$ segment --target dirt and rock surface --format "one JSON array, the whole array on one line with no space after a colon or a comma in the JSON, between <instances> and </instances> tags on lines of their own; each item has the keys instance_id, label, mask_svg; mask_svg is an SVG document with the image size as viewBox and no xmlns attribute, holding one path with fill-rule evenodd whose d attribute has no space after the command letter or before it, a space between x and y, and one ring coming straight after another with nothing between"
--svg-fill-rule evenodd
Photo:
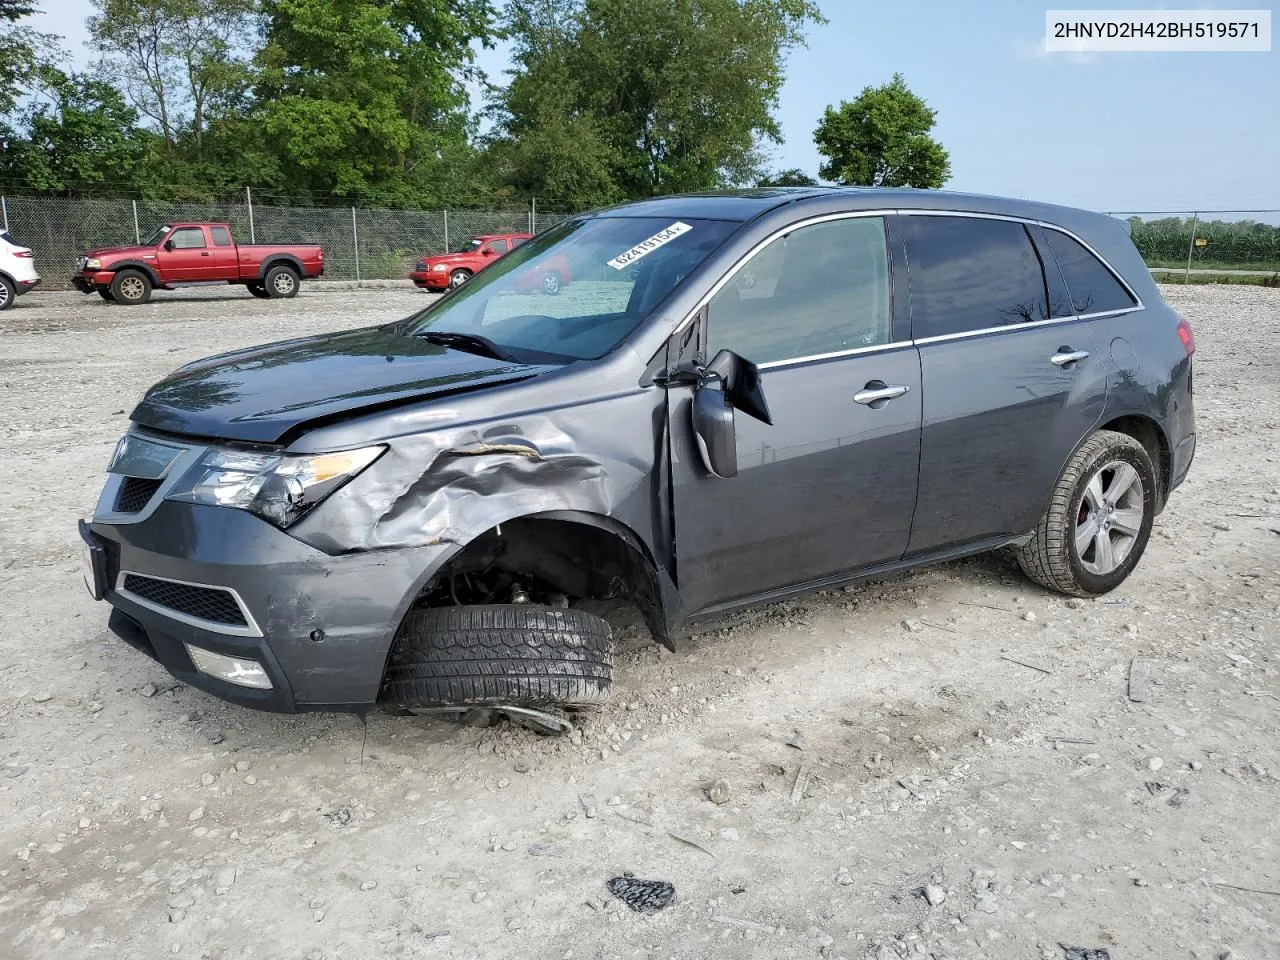
<instances>
[{"instance_id":1,"label":"dirt and rock surface","mask_svg":"<svg viewBox=\"0 0 1280 960\"><path fill-rule=\"evenodd\" d=\"M90 602L80 582L74 520L93 509L108 455L142 389L181 363L239 345L392 319L425 302L411 290L320 291L313 285L292 302L259 302L240 292L160 294L145 308L120 308L74 294L31 294L0 320L0 898L0 956L18 958L634 958L1063 958L1064 946L1106 949L1112 958L1280 957L1280 426L1280 295L1248 287L1165 289L1197 333L1198 456L1190 478L1160 518L1144 561L1120 591L1095 602L1066 601L1030 585L1006 556L984 557L764 608L701 626L679 655L651 646L635 617L615 616L621 646L614 703L566 740L382 714L277 716L241 710L183 686L105 631L107 607ZM675 902L650 916L629 911L604 886L626 872L674 884ZM1134 657L1149 669L1144 703L1126 696Z\"/></svg>"}]
</instances>

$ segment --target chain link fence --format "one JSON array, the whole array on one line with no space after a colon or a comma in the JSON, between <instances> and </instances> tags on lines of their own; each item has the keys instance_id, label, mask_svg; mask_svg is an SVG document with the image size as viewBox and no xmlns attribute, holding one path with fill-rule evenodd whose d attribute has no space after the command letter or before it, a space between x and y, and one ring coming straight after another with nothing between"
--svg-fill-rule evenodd
<instances>
[{"instance_id":1,"label":"chain link fence","mask_svg":"<svg viewBox=\"0 0 1280 960\"><path fill-rule=\"evenodd\" d=\"M319 243L325 251L325 279L349 280L404 279L420 256L455 250L473 236L494 233L537 232L565 219L570 214L542 209L536 203L495 210L384 210L357 208L275 206L253 202L193 204L123 199L63 198L8 196L0 198L3 225L16 242L34 249L46 289L68 288L77 256L92 248L137 244L158 226L181 221L229 223L239 243Z\"/></svg>"},{"instance_id":2,"label":"chain link fence","mask_svg":"<svg viewBox=\"0 0 1280 960\"><path fill-rule=\"evenodd\" d=\"M530 204L490 210L385 210L345 207L288 207L246 201L227 203L173 203L142 200L8 196L0 198L3 226L17 242L34 249L47 288L67 287L77 256L90 248L136 244L156 227L177 221L229 222L239 242L276 243L320 243L325 250L325 278L345 280L397 279L406 277L417 257L456 249L472 236L491 233L538 232L570 215ZM1184 273L1280 275L1280 209L1248 210L1109 212L1128 222L1133 240L1150 268Z\"/></svg>"},{"instance_id":3,"label":"chain link fence","mask_svg":"<svg viewBox=\"0 0 1280 960\"><path fill-rule=\"evenodd\" d=\"M1256 275L1273 276L1280 272L1280 209L1261 210L1160 212L1111 212L1110 215L1127 221L1135 244L1149 267L1157 271L1179 272L1186 280L1192 274Z\"/></svg>"}]
</instances>

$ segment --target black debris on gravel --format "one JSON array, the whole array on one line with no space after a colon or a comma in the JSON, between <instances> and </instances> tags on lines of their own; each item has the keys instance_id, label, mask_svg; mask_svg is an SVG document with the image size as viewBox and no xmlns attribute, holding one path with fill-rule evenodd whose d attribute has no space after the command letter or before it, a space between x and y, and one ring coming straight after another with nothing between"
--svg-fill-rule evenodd
<instances>
[{"instance_id":1,"label":"black debris on gravel","mask_svg":"<svg viewBox=\"0 0 1280 960\"><path fill-rule=\"evenodd\" d=\"M647 913L654 913L668 906L674 899L675 887L667 881L638 879L629 873L622 876L613 878L606 883L610 893L636 912Z\"/></svg>"}]
</instances>

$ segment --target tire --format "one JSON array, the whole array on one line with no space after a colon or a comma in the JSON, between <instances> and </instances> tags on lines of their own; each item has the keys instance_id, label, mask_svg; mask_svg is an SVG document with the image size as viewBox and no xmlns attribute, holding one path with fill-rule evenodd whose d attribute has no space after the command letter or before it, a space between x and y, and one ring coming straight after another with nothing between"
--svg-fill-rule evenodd
<instances>
[{"instance_id":1,"label":"tire","mask_svg":"<svg viewBox=\"0 0 1280 960\"><path fill-rule=\"evenodd\" d=\"M140 271L134 270L125 270L116 274L112 281L109 290L114 300L122 304L131 306L145 304L150 298L152 291L152 284L149 277Z\"/></svg>"},{"instance_id":2,"label":"tire","mask_svg":"<svg viewBox=\"0 0 1280 960\"><path fill-rule=\"evenodd\" d=\"M98 295L104 300L110 302L115 302L115 298L109 288L96 288Z\"/></svg>"},{"instance_id":3,"label":"tire","mask_svg":"<svg viewBox=\"0 0 1280 960\"><path fill-rule=\"evenodd\" d=\"M291 298L297 295L299 284L299 278L297 273L292 267L283 264L270 267L264 276L263 285L267 298Z\"/></svg>"},{"instance_id":4,"label":"tire","mask_svg":"<svg viewBox=\"0 0 1280 960\"><path fill-rule=\"evenodd\" d=\"M402 624L393 647L378 701L404 708L462 705L584 708L604 702L611 691L613 652L611 629L605 620L581 610L513 604L441 607L412 611Z\"/></svg>"},{"instance_id":5,"label":"tire","mask_svg":"<svg viewBox=\"0 0 1280 960\"><path fill-rule=\"evenodd\" d=\"M464 269L460 269L455 271L450 275L449 282L449 289L455 289L465 283L472 275L470 272Z\"/></svg>"},{"instance_id":6,"label":"tire","mask_svg":"<svg viewBox=\"0 0 1280 960\"><path fill-rule=\"evenodd\" d=\"M16 299L16 288L6 277L0 276L0 311L9 309L13 304Z\"/></svg>"},{"instance_id":7,"label":"tire","mask_svg":"<svg viewBox=\"0 0 1280 960\"><path fill-rule=\"evenodd\" d=\"M266 299L270 297L270 295L265 287L260 284L246 284L248 291L256 298Z\"/></svg>"},{"instance_id":8,"label":"tire","mask_svg":"<svg viewBox=\"0 0 1280 960\"><path fill-rule=\"evenodd\" d=\"M540 286L543 293L549 296L555 296L559 294L563 288L562 279L559 273L555 271L549 271L543 276Z\"/></svg>"},{"instance_id":9,"label":"tire","mask_svg":"<svg viewBox=\"0 0 1280 960\"><path fill-rule=\"evenodd\" d=\"M1076 597L1098 596L1114 589L1127 578L1141 558L1150 537L1157 497L1156 473L1149 454L1140 443L1127 435L1105 430L1093 434L1074 452L1055 486L1049 508L1036 527L1029 543L1017 549L1018 563L1029 578L1048 589Z\"/></svg>"}]
</instances>

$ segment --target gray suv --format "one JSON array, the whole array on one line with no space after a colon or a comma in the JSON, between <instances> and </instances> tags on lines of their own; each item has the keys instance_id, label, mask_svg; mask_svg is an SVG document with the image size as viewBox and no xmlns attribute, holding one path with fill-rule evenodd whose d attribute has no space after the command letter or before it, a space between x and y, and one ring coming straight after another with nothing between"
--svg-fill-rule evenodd
<instances>
[{"instance_id":1,"label":"gray suv","mask_svg":"<svg viewBox=\"0 0 1280 960\"><path fill-rule=\"evenodd\" d=\"M189 364L151 388L133 412L93 518L81 524L89 590L112 605L111 629L187 683L243 704L276 710L398 708L502 714L563 731L568 713L608 696L613 656L610 627L582 602L620 596L635 602L656 639L674 649L689 619L1001 547L1012 547L1032 581L1072 596L1100 595L1120 585L1141 558L1155 517L1187 473L1195 450L1191 328L1163 302L1122 223L1096 213L1013 200L911 190L815 188L682 196L639 202L571 219L541 234L422 312L395 323L247 349ZM534 280L550 263L574 278L559 297L546 296Z\"/></svg>"}]
</instances>

